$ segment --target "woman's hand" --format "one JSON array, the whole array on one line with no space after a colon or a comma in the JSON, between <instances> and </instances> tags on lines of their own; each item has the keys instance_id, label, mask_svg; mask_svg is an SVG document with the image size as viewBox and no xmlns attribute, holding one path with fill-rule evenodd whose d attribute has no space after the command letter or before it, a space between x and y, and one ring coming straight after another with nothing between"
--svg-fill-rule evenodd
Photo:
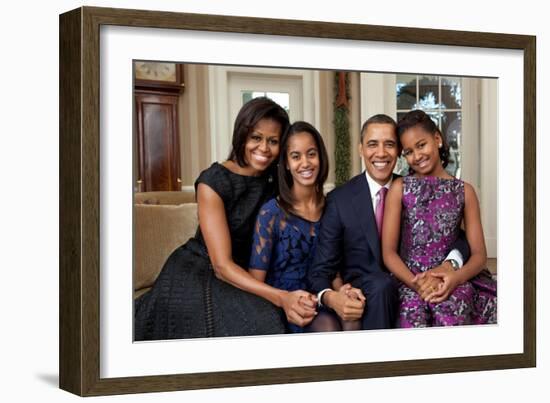
<instances>
[{"instance_id":1,"label":"woman's hand","mask_svg":"<svg viewBox=\"0 0 550 403\"><path fill-rule=\"evenodd\" d=\"M455 271L449 272L440 272L430 273L430 276L434 277L442 281L440 285L437 290L431 293L427 296L426 301L435 304L440 303L447 300L454 291L461 283L459 278Z\"/></svg>"},{"instance_id":2,"label":"woman's hand","mask_svg":"<svg viewBox=\"0 0 550 403\"><path fill-rule=\"evenodd\" d=\"M285 292L281 302L281 306L285 312L286 317L289 323L291 323L303 327L309 324L315 317L317 313L316 310L317 298L308 292L301 290L296 290L298 291Z\"/></svg>"}]
</instances>

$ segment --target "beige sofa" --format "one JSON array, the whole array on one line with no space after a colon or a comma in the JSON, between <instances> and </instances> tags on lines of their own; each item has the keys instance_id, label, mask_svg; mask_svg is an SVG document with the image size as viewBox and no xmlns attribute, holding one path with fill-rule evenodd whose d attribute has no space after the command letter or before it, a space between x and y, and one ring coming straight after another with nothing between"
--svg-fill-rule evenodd
<instances>
[{"instance_id":1,"label":"beige sofa","mask_svg":"<svg viewBox=\"0 0 550 403\"><path fill-rule=\"evenodd\" d=\"M133 279L134 299L148 291L156 279L164 263L173 250L186 242L190 237L194 236L198 225L197 208L194 192L144 192L135 194L134 199L134 274Z\"/></svg>"}]
</instances>

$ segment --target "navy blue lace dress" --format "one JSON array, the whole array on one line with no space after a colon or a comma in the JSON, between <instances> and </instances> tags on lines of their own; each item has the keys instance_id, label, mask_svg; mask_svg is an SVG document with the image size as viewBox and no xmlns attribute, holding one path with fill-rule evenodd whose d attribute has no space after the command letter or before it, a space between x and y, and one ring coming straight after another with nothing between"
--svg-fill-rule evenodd
<instances>
[{"instance_id":1,"label":"navy blue lace dress","mask_svg":"<svg viewBox=\"0 0 550 403\"><path fill-rule=\"evenodd\" d=\"M306 279L317 245L320 221L312 222L292 214L288 214L280 208L275 198L262 206L258 215L254 231L254 235L249 267L267 271L266 278L266 283L276 288L289 291L306 290ZM300 334L304 330L297 325L287 324L289 331Z\"/></svg>"},{"instance_id":2,"label":"navy blue lace dress","mask_svg":"<svg viewBox=\"0 0 550 403\"><path fill-rule=\"evenodd\" d=\"M135 301L134 340L155 340L223 336L237 336L285 333L283 312L266 300L241 290L216 278L214 274L202 234L199 227L195 236L174 251L167 260L152 289ZM266 177L255 177L238 175L220 164L216 163L201 173L195 184L195 190L199 183L204 183L216 192L223 201L231 237L233 260L245 269L249 261L254 225L259 209L266 200L273 196L274 184Z\"/></svg>"}]
</instances>

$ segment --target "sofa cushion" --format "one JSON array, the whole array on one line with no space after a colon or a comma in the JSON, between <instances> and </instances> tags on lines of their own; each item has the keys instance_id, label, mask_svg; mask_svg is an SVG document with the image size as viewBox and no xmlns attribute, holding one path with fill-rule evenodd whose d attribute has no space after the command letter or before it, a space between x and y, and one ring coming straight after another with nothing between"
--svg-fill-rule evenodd
<instances>
[{"instance_id":1,"label":"sofa cushion","mask_svg":"<svg viewBox=\"0 0 550 403\"><path fill-rule=\"evenodd\" d=\"M152 286L169 255L178 247L184 243L195 234L198 223L196 202L177 205L158 205L134 204L135 225L134 232L134 291Z\"/></svg>"},{"instance_id":2,"label":"sofa cushion","mask_svg":"<svg viewBox=\"0 0 550 403\"><path fill-rule=\"evenodd\" d=\"M134 202L138 204L169 205L177 205L185 203L195 203L195 194L194 190L192 191L166 191L144 192L134 194Z\"/></svg>"}]
</instances>

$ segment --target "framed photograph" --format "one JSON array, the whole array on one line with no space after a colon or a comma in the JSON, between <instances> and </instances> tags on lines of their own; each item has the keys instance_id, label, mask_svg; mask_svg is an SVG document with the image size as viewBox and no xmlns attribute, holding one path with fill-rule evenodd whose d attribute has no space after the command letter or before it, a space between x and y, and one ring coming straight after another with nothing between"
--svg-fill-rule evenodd
<instances>
[{"instance_id":1,"label":"framed photograph","mask_svg":"<svg viewBox=\"0 0 550 403\"><path fill-rule=\"evenodd\" d=\"M315 22L84 7L60 15L60 295L60 388L84 396L272 384L531 367L536 365L536 299L535 134L536 42L533 36ZM136 244L148 241L141 231L139 210L158 207L157 191L191 194L191 199L176 203L193 210L195 178L212 163L227 158L235 113L245 100L264 95L277 99L293 120L307 120L319 129L327 145L331 166L349 165L351 175L362 171L361 160L355 151L362 122L376 113L386 113L398 118L418 106L427 111L451 144L451 174L471 182L479 195L487 248L494 276L498 276L498 321L494 325L257 336L138 341L134 337L134 298L147 291L156 277L139 267L150 254ZM167 175L148 172L147 129L159 124L148 121L151 110L160 111L165 144L174 145L164 157ZM349 105L349 156L346 164L333 155L343 141L335 133L333 118L340 93ZM338 175L331 170L326 191L338 185ZM153 221L173 219L154 216ZM196 220L184 224L194 228Z\"/></svg>"}]
</instances>

